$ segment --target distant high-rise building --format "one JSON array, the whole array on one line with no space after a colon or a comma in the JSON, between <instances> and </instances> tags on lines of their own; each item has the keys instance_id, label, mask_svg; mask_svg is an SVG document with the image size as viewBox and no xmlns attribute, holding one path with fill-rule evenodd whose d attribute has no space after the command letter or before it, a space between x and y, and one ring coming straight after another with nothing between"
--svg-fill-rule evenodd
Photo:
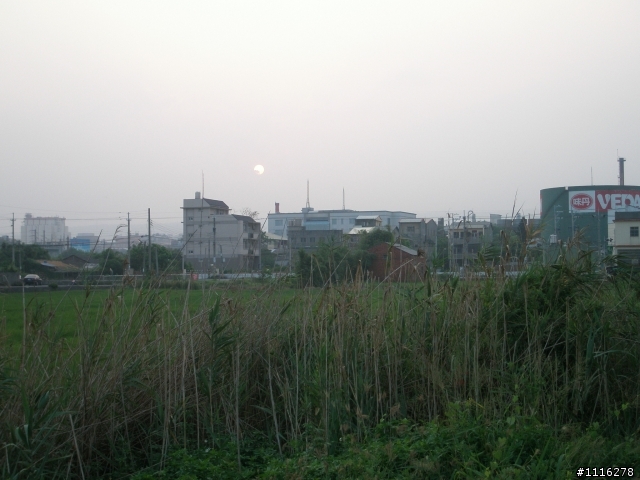
<instances>
[{"instance_id":1,"label":"distant high-rise building","mask_svg":"<svg viewBox=\"0 0 640 480\"><path fill-rule=\"evenodd\" d=\"M41 244L62 243L66 242L69 236L69 231L65 224L65 217L33 217L31 213L27 213L24 218L21 228L21 241L26 244Z\"/></svg>"}]
</instances>

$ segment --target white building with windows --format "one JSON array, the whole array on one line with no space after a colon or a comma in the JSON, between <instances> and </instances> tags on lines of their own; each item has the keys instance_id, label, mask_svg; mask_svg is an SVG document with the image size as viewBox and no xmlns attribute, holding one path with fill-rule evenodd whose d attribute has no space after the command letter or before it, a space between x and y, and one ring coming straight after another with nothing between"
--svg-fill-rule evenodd
<instances>
[{"instance_id":1,"label":"white building with windows","mask_svg":"<svg viewBox=\"0 0 640 480\"><path fill-rule=\"evenodd\" d=\"M191 264L196 271L204 273L209 272L230 270L235 271L253 271L259 269L260 253L260 224L251 217L229 213L229 208L224 201L202 198L200 192L196 192L194 199L183 199L183 228L184 254L185 262Z\"/></svg>"},{"instance_id":2,"label":"white building with windows","mask_svg":"<svg viewBox=\"0 0 640 480\"><path fill-rule=\"evenodd\" d=\"M380 218L380 228L388 228L392 230L397 227L401 219L415 219L417 214L408 212L379 210L373 211L339 210L322 210L316 211L312 208L303 208L301 212L280 213L277 204L276 213L268 214L267 227L267 232L287 238L287 225L294 220L300 220L296 224L310 230L340 230L347 235L356 225L356 220L360 217Z\"/></svg>"},{"instance_id":3,"label":"white building with windows","mask_svg":"<svg viewBox=\"0 0 640 480\"><path fill-rule=\"evenodd\" d=\"M616 211L613 226L613 254L621 256L621 260L634 265L640 264L640 212L622 212Z\"/></svg>"},{"instance_id":4,"label":"white building with windows","mask_svg":"<svg viewBox=\"0 0 640 480\"><path fill-rule=\"evenodd\" d=\"M65 223L66 219L63 217L35 217L28 213L24 217L21 229L21 241L25 244L62 244L66 243L69 237L69 230Z\"/></svg>"}]
</instances>

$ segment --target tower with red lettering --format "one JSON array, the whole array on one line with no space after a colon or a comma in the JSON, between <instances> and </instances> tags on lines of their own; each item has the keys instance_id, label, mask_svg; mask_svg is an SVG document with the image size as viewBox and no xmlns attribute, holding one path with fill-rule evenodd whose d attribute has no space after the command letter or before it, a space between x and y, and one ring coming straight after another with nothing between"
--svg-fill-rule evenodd
<instances>
[{"instance_id":1,"label":"tower with red lettering","mask_svg":"<svg viewBox=\"0 0 640 480\"><path fill-rule=\"evenodd\" d=\"M605 254L610 251L613 244L613 224L616 211L640 212L640 186L628 185L596 185L549 188L540 190L542 235L545 242L551 244L561 241L565 243L571 240L578 240L583 247Z\"/></svg>"}]
</instances>

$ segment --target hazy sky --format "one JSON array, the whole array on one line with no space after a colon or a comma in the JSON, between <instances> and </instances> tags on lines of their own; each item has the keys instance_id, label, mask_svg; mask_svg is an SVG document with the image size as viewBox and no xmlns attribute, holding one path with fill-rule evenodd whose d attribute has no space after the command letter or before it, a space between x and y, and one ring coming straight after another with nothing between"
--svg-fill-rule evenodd
<instances>
[{"instance_id":1,"label":"hazy sky","mask_svg":"<svg viewBox=\"0 0 640 480\"><path fill-rule=\"evenodd\" d=\"M128 211L134 215L133 229L143 232L147 208L151 208L157 232L180 233L181 202L200 190L204 172L206 197L223 200L238 213L247 206L265 216L280 201L281 211L298 211L305 204L307 178L311 185L311 205L317 209L342 208L342 188L346 190L346 208L402 210L433 217L473 209L478 216L510 212L515 199L527 214L539 210L540 188L591 183L591 167L596 184L617 184L616 150L626 158L626 183L640 185L640 5L638 1L434 2L321 1L201 2L40 2L3 0L0 9L0 235L10 234L10 213L21 219L27 211L38 216L65 216L72 234L114 227ZM257 163L266 171L259 177L252 170Z\"/></svg>"}]
</instances>

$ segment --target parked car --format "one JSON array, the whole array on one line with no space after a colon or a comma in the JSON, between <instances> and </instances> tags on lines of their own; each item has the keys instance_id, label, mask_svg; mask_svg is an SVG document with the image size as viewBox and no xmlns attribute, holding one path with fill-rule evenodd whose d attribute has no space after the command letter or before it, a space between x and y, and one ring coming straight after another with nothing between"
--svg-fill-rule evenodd
<instances>
[{"instance_id":1,"label":"parked car","mask_svg":"<svg viewBox=\"0 0 640 480\"><path fill-rule=\"evenodd\" d=\"M27 274L23 279L24 286L25 285L42 285L42 278L35 274Z\"/></svg>"}]
</instances>

